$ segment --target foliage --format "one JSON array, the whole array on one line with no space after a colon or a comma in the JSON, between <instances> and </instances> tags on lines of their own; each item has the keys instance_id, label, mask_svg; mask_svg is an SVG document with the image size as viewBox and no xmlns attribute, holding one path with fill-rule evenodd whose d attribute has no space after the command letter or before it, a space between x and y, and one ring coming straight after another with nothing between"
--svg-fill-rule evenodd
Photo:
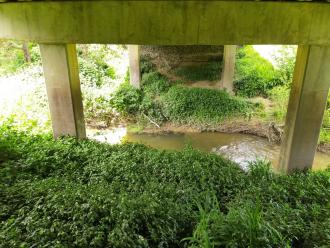
<instances>
[{"instance_id":1,"label":"foliage","mask_svg":"<svg viewBox=\"0 0 330 248\"><path fill-rule=\"evenodd\" d=\"M284 86L277 86L272 89L268 91L269 98L272 102L271 114L271 118L278 122L283 123L285 120L288 104L290 88L289 89L287 85L282 85Z\"/></svg>"},{"instance_id":2,"label":"foliage","mask_svg":"<svg viewBox=\"0 0 330 248\"><path fill-rule=\"evenodd\" d=\"M291 176L275 174L269 170L269 164L260 161L255 163L247 174L246 187L227 205L227 211L219 211L218 202L220 200L215 199L210 207L204 204L205 200L201 199L199 217L200 219L196 227L192 238L189 238L190 242L190 247L327 247L330 240L329 232L330 210L329 194L328 190L330 186L329 176L329 172L318 172L296 173ZM205 245L206 236L209 241L207 246ZM208 198L215 198L212 195Z\"/></svg>"},{"instance_id":3,"label":"foliage","mask_svg":"<svg viewBox=\"0 0 330 248\"><path fill-rule=\"evenodd\" d=\"M180 240L192 231L192 224L196 219L194 208L194 198L205 188L213 188L219 190L219 196L226 201L237 190L233 186L240 187L243 173L236 165L215 155L206 155L190 150L180 153L153 150L141 145L132 144L112 146L101 144L86 140L79 142L67 137L54 142L49 136L27 136L16 132L8 131L8 127L1 127L0 144L6 145L15 157L2 163L0 170L1 179L0 241L1 247L29 246L34 245L38 246L119 247L178 247ZM231 183L226 185L225 181Z\"/></svg>"},{"instance_id":4,"label":"foliage","mask_svg":"<svg viewBox=\"0 0 330 248\"><path fill-rule=\"evenodd\" d=\"M40 53L37 44L33 43L26 43L15 41L0 41L0 74L12 74L32 64L40 63L41 59L40 58ZM23 44L26 45L26 50L28 54L29 58L25 58L23 48ZM27 59L31 61L27 61Z\"/></svg>"},{"instance_id":5,"label":"foliage","mask_svg":"<svg viewBox=\"0 0 330 248\"><path fill-rule=\"evenodd\" d=\"M134 144L109 145L87 140L78 141L72 138L62 138L55 141L48 135L33 136L18 132L7 122L0 127L0 150L6 150L7 157L0 153L0 247L185 247L189 245L193 247L283 247L287 244L293 247L326 247L329 242L330 232L330 172L311 172L282 175L271 173L263 162L254 165L248 173L243 172L237 165L217 155L202 153L187 147L183 152L161 151Z\"/></svg>"},{"instance_id":6,"label":"foliage","mask_svg":"<svg viewBox=\"0 0 330 248\"><path fill-rule=\"evenodd\" d=\"M142 75L147 73L154 72L156 71L156 67L155 66L151 61L150 57L146 56L141 56L140 61L140 70Z\"/></svg>"},{"instance_id":7,"label":"foliage","mask_svg":"<svg viewBox=\"0 0 330 248\"><path fill-rule=\"evenodd\" d=\"M167 91L170 87L170 83L168 79L164 76L156 72L151 72L149 73L143 74L142 81L142 88L145 94L149 95L151 97L155 97L159 96L163 93L167 92Z\"/></svg>"},{"instance_id":8,"label":"foliage","mask_svg":"<svg viewBox=\"0 0 330 248\"><path fill-rule=\"evenodd\" d=\"M234 86L237 94L247 97L260 96L267 96L267 91L278 85L284 84L279 77L279 75L276 71L273 66L270 62L263 58L254 50L252 46L245 46L239 49L236 62Z\"/></svg>"},{"instance_id":9,"label":"foliage","mask_svg":"<svg viewBox=\"0 0 330 248\"><path fill-rule=\"evenodd\" d=\"M135 115L138 113L142 99L142 94L141 90L135 88L131 85L129 83L125 82L126 83L121 84L119 88L115 91L112 98L110 102L113 107L119 112L123 114L130 115Z\"/></svg>"},{"instance_id":10,"label":"foliage","mask_svg":"<svg viewBox=\"0 0 330 248\"><path fill-rule=\"evenodd\" d=\"M108 64L105 60L106 53L102 49L94 51L89 51L88 49L84 49L80 48L78 50L79 64L79 68L81 83L91 86L100 87L105 84L106 84L109 79L114 79L116 76L114 68Z\"/></svg>"},{"instance_id":11,"label":"foliage","mask_svg":"<svg viewBox=\"0 0 330 248\"><path fill-rule=\"evenodd\" d=\"M170 120L181 123L188 123L195 124L199 123L210 124L219 122L225 118L241 113L247 113L250 109L250 105L242 99L231 96L226 91L219 90L196 88L191 88L180 86L174 86L169 89L167 93L162 96L161 101L164 107L164 113Z\"/></svg>"},{"instance_id":12,"label":"foliage","mask_svg":"<svg viewBox=\"0 0 330 248\"><path fill-rule=\"evenodd\" d=\"M118 115L115 110L111 107L111 100L110 96L106 97L108 96L101 95L97 97L94 94L93 96L85 95L84 102L83 100L84 105L84 109L85 117L88 123L89 123L96 120L105 122L106 126L110 126L110 122L113 122L117 120Z\"/></svg>"},{"instance_id":13,"label":"foliage","mask_svg":"<svg viewBox=\"0 0 330 248\"><path fill-rule=\"evenodd\" d=\"M175 71L176 75L181 77L185 80L190 81L200 81L204 80L215 81L220 79L221 70L222 66L222 63L218 61L210 61L206 63L198 65L193 65L178 67Z\"/></svg>"},{"instance_id":14,"label":"foliage","mask_svg":"<svg viewBox=\"0 0 330 248\"><path fill-rule=\"evenodd\" d=\"M330 95L328 95L327 103L324 115L323 120L322 126L319 139L319 143L325 144L326 143L330 143Z\"/></svg>"},{"instance_id":15,"label":"foliage","mask_svg":"<svg viewBox=\"0 0 330 248\"><path fill-rule=\"evenodd\" d=\"M284 45L280 47L280 49L273 56L274 59L276 63L276 69L279 80L284 83L283 84L287 85L291 85L295 65L297 49L297 46L291 45Z\"/></svg>"},{"instance_id":16,"label":"foliage","mask_svg":"<svg viewBox=\"0 0 330 248\"><path fill-rule=\"evenodd\" d=\"M152 72L143 75L142 85L142 90L135 89L127 83L122 84L111 100L112 106L122 113L129 115L134 115L139 114L158 122L161 123L167 120L173 121L178 123L193 124L216 124L225 118L233 116L240 113L247 115L253 109L252 105L242 99L230 95L224 91L198 88L189 88L173 84L165 77L156 72Z\"/></svg>"}]
</instances>

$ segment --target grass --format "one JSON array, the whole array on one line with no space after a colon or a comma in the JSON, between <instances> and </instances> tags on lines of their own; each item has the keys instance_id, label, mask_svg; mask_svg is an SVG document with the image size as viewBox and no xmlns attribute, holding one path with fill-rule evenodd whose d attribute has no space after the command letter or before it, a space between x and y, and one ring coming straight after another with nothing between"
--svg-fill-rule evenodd
<instances>
[{"instance_id":1,"label":"grass","mask_svg":"<svg viewBox=\"0 0 330 248\"><path fill-rule=\"evenodd\" d=\"M188 148L181 152L155 150L142 145L131 144L115 145L102 144L89 140L77 141L72 138L62 138L55 141L48 135L31 135L19 132L8 123L4 123L0 129L0 247L190 247L286 247L326 247L330 241L330 171L297 173L290 175L274 175L264 161L253 165L249 172L244 172L235 164L217 155L204 153Z\"/></svg>"}]
</instances>

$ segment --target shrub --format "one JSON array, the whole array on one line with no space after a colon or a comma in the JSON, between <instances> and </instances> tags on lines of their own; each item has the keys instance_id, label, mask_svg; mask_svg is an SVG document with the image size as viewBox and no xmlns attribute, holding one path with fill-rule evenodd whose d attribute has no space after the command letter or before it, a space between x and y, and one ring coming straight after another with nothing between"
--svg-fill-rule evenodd
<instances>
[{"instance_id":1,"label":"shrub","mask_svg":"<svg viewBox=\"0 0 330 248\"><path fill-rule=\"evenodd\" d=\"M187 123L196 124L200 123L205 124L215 124L228 117L234 116L236 114L249 112L249 104L245 101L239 98L231 96L225 91L209 89L195 88L189 88L181 86L174 86L169 89L167 93L162 96L161 101L164 107L164 113L170 120L181 123Z\"/></svg>"},{"instance_id":2,"label":"shrub","mask_svg":"<svg viewBox=\"0 0 330 248\"><path fill-rule=\"evenodd\" d=\"M140 70L142 75L148 73L154 72L156 69L155 65L151 62L151 58L150 58L146 56L141 56L140 61Z\"/></svg>"},{"instance_id":3,"label":"shrub","mask_svg":"<svg viewBox=\"0 0 330 248\"><path fill-rule=\"evenodd\" d=\"M111 104L111 100L110 96L106 96L102 95L98 96L94 95L90 95L86 94L84 98L83 105L84 103L84 113L87 123L90 123L94 121L100 121L105 122L107 126L117 118L117 115Z\"/></svg>"},{"instance_id":4,"label":"shrub","mask_svg":"<svg viewBox=\"0 0 330 248\"><path fill-rule=\"evenodd\" d=\"M86 57L80 56L79 61L79 69L81 81L82 84L87 84L85 85L100 87L106 83L109 78L114 80L115 76L115 72L114 69L105 62L102 58L90 54Z\"/></svg>"},{"instance_id":5,"label":"shrub","mask_svg":"<svg viewBox=\"0 0 330 248\"><path fill-rule=\"evenodd\" d=\"M151 120L156 122L158 125L162 123L166 120L166 118L163 113L162 105L157 100L153 99L148 95L144 95L144 96L139 109L143 116L144 117L151 119Z\"/></svg>"},{"instance_id":6,"label":"shrub","mask_svg":"<svg viewBox=\"0 0 330 248\"><path fill-rule=\"evenodd\" d=\"M118 56L116 51L114 51L102 45L95 46L91 45L79 45L77 48L79 67L80 76L81 82L83 86L88 86L92 87L99 88L107 84L112 80L116 78L116 73L113 67L109 64L107 62L106 56L110 54L112 58Z\"/></svg>"},{"instance_id":7,"label":"shrub","mask_svg":"<svg viewBox=\"0 0 330 248\"><path fill-rule=\"evenodd\" d=\"M237 57L236 63L235 74L235 79L234 84L235 90L239 95L248 97L259 96L267 96L267 91L278 85L284 84L280 79L278 74L270 62L263 58L254 50L252 46L245 46L239 50Z\"/></svg>"},{"instance_id":8,"label":"shrub","mask_svg":"<svg viewBox=\"0 0 330 248\"><path fill-rule=\"evenodd\" d=\"M282 45L280 49L277 51L276 55L273 56L276 63L276 69L279 79L283 84L290 85L292 81L295 64L296 58L297 46L289 45Z\"/></svg>"},{"instance_id":9,"label":"shrub","mask_svg":"<svg viewBox=\"0 0 330 248\"><path fill-rule=\"evenodd\" d=\"M142 78L142 88L145 94L149 95L151 97L156 97L165 92L170 88L170 84L168 79L164 76L156 72L152 72L150 73L144 74Z\"/></svg>"},{"instance_id":10,"label":"shrub","mask_svg":"<svg viewBox=\"0 0 330 248\"><path fill-rule=\"evenodd\" d=\"M112 107L113 107L119 112L125 115L129 114L134 115L138 113L142 99L142 94L141 90L135 88L131 85L129 83L125 82L125 83L121 84L119 88L115 91L112 98L110 102Z\"/></svg>"}]
</instances>

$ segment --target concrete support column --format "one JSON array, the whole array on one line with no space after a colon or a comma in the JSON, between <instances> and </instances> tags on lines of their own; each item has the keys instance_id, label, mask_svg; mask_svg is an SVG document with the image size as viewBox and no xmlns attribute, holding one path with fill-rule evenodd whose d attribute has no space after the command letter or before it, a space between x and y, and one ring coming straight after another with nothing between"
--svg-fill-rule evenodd
<instances>
[{"instance_id":1,"label":"concrete support column","mask_svg":"<svg viewBox=\"0 0 330 248\"><path fill-rule=\"evenodd\" d=\"M140 49L138 45L128 45L129 59L130 78L130 82L132 86L136 88L140 88L141 86L141 82L140 63Z\"/></svg>"},{"instance_id":2,"label":"concrete support column","mask_svg":"<svg viewBox=\"0 0 330 248\"><path fill-rule=\"evenodd\" d=\"M327 99L328 92L330 84L330 47L324 46L299 46L294 74L292 87L290 95L285 127L284 138L281 149L280 158L280 167L282 171L289 172L296 170L301 170L312 167L314 158Z\"/></svg>"},{"instance_id":3,"label":"concrete support column","mask_svg":"<svg viewBox=\"0 0 330 248\"><path fill-rule=\"evenodd\" d=\"M40 44L40 48L47 91L49 106L51 115L53 132L55 138L62 135L68 135L75 136L79 138L85 138L86 136L85 126L81 93L76 48L74 44L56 44L52 45Z\"/></svg>"},{"instance_id":4,"label":"concrete support column","mask_svg":"<svg viewBox=\"0 0 330 248\"><path fill-rule=\"evenodd\" d=\"M234 71L235 67L236 49L236 45L225 45L224 48L223 63L223 67L221 77L221 81L220 86L221 88L226 90L229 92L233 92Z\"/></svg>"}]
</instances>

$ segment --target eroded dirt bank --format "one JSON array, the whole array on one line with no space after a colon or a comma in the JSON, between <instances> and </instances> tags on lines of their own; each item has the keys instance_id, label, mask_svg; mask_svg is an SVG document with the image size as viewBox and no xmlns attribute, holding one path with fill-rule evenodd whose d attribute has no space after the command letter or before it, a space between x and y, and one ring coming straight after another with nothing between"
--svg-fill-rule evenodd
<instances>
[{"instance_id":1,"label":"eroded dirt bank","mask_svg":"<svg viewBox=\"0 0 330 248\"><path fill-rule=\"evenodd\" d=\"M233 121L225 121L220 125L215 127L213 126L205 126L179 125L167 122L159 127L151 126L151 125L137 132L142 133L147 133L151 134L164 133L174 133L197 132L210 132L233 133L238 133L256 135L256 136L265 138L269 140L269 142L280 144L283 137L283 126L278 126L272 123L257 121L252 121L237 120ZM318 144L317 151L328 154L330 154L330 144L326 143L327 144Z\"/></svg>"}]
</instances>

